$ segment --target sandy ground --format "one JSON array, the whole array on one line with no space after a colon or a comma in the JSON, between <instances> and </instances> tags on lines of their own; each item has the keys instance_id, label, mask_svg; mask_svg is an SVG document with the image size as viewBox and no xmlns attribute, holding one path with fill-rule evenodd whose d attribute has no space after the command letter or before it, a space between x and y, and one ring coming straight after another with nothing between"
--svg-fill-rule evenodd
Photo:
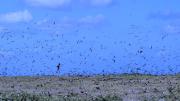
<instances>
[{"instance_id":1,"label":"sandy ground","mask_svg":"<svg viewBox=\"0 0 180 101\"><path fill-rule=\"evenodd\" d=\"M65 96L72 95L84 98L88 98L93 97L100 96L115 95L120 97L125 101L140 101L144 99L157 99L158 97L158 101L165 101L163 97L170 95L175 96L177 100L178 101L180 101L180 75L170 76L159 76L139 75L110 75L106 76L102 76L84 77L79 76L69 77L46 76L34 77L0 77L0 94L7 93L7 94L14 93L20 93L25 92L29 94L38 94L47 95L49 94L55 96Z\"/></svg>"}]
</instances>

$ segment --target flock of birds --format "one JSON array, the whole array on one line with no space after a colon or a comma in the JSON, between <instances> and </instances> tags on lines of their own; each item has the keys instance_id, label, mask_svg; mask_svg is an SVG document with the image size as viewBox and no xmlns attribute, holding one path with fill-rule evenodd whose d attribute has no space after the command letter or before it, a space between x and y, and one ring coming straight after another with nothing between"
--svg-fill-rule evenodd
<instances>
[{"instance_id":1,"label":"flock of birds","mask_svg":"<svg viewBox=\"0 0 180 101\"><path fill-rule=\"evenodd\" d=\"M117 68L113 70L113 67L122 69L126 72L143 72L143 73L147 72L146 68L149 68L150 71L152 67L153 68L157 68L151 60L153 60L154 52L158 50L165 52L168 51L166 45L156 46L159 44L155 42L147 44L146 41L148 38L146 37L148 32L145 34L141 34L134 32L129 33L123 38L119 34L119 38L110 36L103 32L97 32L97 35L93 34L92 35L88 34L84 34L83 31L77 29L69 34L63 34L60 32L50 31L49 33L37 31L37 32L42 34L31 34L33 29L27 27L25 31L15 32L17 31L9 31L7 28L0 32L0 75L8 75L8 72L17 74L21 71L24 73L31 72L35 72L43 74L44 71L48 71L44 74L51 72L53 75L55 70L57 74L62 70L74 72L82 70L81 72L85 73L90 70L93 71L99 70L96 68L98 68L104 72L108 68L116 72ZM161 53L161 58L166 65L172 56L175 61L179 59L179 55L166 54L166 57ZM168 38L169 34L162 34L159 38L159 43L163 41ZM170 72L173 72L174 67L168 66ZM136 30L136 26L134 25L129 26L134 30ZM41 69L39 71L40 66L47 69L43 70ZM133 38L133 41L125 38ZM176 64L176 69L180 65ZM51 24L56 25L56 23L54 22ZM15 68L19 68L15 72ZM31 71L27 71L28 67ZM70 69L64 69L68 67ZM152 45L155 44L155 46Z\"/></svg>"}]
</instances>

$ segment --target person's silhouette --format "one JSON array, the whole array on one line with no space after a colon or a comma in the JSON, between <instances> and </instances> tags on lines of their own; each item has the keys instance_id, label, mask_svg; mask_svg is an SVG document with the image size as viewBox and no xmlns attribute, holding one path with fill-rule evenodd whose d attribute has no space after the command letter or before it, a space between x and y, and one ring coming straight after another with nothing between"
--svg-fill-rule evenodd
<instances>
[{"instance_id":1,"label":"person's silhouette","mask_svg":"<svg viewBox=\"0 0 180 101\"><path fill-rule=\"evenodd\" d=\"M57 67L57 71L59 71L61 67L61 66L60 62L56 67Z\"/></svg>"}]
</instances>

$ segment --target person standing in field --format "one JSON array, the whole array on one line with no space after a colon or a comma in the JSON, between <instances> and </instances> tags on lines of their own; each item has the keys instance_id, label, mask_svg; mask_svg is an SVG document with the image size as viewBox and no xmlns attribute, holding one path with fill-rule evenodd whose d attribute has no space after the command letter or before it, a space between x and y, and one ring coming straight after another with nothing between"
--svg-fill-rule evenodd
<instances>
[{"instance_id":1,"label":"person standing in field","mask_svg":"<svg viewBox=\"0 0 180 101\"><path fill-rule=\"evenodd\" d=\"M57 69L57 71L58 73L61 67L61 64L60 63L56 66Z\"/></svg>"}]
</instances>

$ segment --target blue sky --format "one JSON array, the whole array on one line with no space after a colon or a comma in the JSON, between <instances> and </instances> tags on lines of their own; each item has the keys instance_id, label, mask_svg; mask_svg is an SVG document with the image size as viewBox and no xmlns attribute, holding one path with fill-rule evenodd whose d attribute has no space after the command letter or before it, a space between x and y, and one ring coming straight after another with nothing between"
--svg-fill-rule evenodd
<instances>
[{"instance_id":1,"label":"blue sky","mask_svg":"<svg viewBox=\"0 0 180 101\"><path fill-rule=\"evenodd\" d=\"M144 1L140 0L2 0L0 3L0 75L33 75L40 74L51 75L73 73L100 73L104 72L109 73L127 73L134 72L158 74L175 73L180 72L180 46L177 44L180 43L180 9L179 5L180 1L176 0L148 0ZM57 73L56 70L57 63L61 63L61 71Z\"/></svg>"}]
</instances>

